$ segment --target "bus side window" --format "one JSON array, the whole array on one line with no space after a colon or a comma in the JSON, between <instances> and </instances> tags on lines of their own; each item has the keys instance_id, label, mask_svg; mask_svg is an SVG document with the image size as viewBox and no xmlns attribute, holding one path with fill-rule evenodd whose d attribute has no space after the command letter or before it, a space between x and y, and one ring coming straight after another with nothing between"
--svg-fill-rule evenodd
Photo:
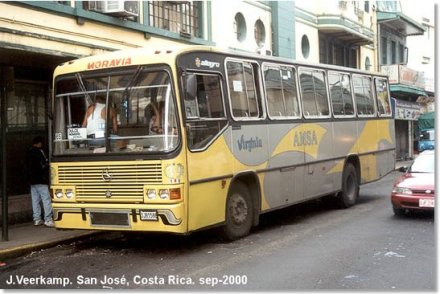
<instances>
[{"instance_id":1,"label":"bus side window","mask_svg":"<svg viewBox=\"0 0 440 294\"><path fill-rule=\"evenodd\" d=\"M253 118L255 119L264 117L264 115L259 88L258 78L259 73L257 64L245 61L227 61L227 73L230 97L230 103L232 110L232 114L234 118Z\"/></svg>"},{"instance_id":2,"label":"bus side window","mask_svg":"<svg viewBox=\"0 0 440 294\"><path fill-rule=\"evenodd\" d=\"M269 116L273 118L280 117L298 117L300 113L299 108L296 85L295 74L294 68L284 67L276 65L272 65L268 66L264 66L264 80L266 87L266 94L268 105L268 110Z\"/></svg>"},{"instance_id":3,"label":"bus side window","mask_svg":"<svg viewBox=\"0 0 440 294\"><path fill-rule=\"evenodd\" d=\"M224 108L223 95L220 76L215 74L196 74L190 73L185 76L184 81L185 89L184 106L186 118L187 134L188 145L191 150L197 150L205 148L227 124Z\"/></svg>"},{"instance_id":4,"label":"bus side window","mask_svg":"<svg viewBox=\"0 0 440 294\"><path fill-rule=\"evenodd\" d=\"M329 111L327 91L325 83L325 76L324 72L319 70L305 69L300 69L300 84L304 114L305 117L328 117L330 113Z\"/></svg>"},{"instance_id":5,"label":"bus side window","mask_svg":"<svg viewBox=\"0 0 440 294\"><path fill-rule=\"evenodd\" d=\"M374 98L372 90L372 85L371 78L367 76L363 76L353 75L353 84L356 101L357 111L358 109L358 115L365 116L370 116L375 115L375 105Z\"/></svg>"},{"instance_id":6,"label":"bus side window","mask_svg":"<svg viewBox=\"0 0 440 294\"><path fill-rule=\"evenodd\" d=\"M329 82L330 94L332 104L333 112L335 116L350 116L354 115L354 111L353 100L351 91L351 87L350 76L347 74L338 73L334 72L329 72L328 77Z\"/></svg>"},{"instance_id":7,"label":"bus side window","mask_svg":"<svg viewBox=\"0 0 440 294\"><path fill-rule=\"evenodd\" d=\"M384 78L376 78L375 80L375 84L377 100L377 104L378 108L379 116L387 116L391 115L390 100L390 98L388 92L388 84L386 79Z\"/></svg>"}]
</instances>

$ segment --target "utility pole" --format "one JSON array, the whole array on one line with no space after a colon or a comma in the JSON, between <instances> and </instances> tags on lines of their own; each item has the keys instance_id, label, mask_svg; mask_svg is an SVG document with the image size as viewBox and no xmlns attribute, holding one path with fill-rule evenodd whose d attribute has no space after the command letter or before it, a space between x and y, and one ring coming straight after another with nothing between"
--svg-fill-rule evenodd
<instances>
[{"instance_id":1,"label":"utility pole","mask_svg":"<svg viewBox=\"0 0 440 294\"><path fill-rule=\"evenodd\" d=\"M1 179L2 187L1 191L2 199L2 241L9 241L8 232L8 201L6 179L6 171L7 173L6 164L6 113L7 115L6 106L6 84L1 87L0 103L1 101L1 151L2 157L1 163L2 169L2 181Z\"/></svg>"},{"instance_id":2,"label":"utility pole","mask_svg":"<svg viewBox=\"0 0 440 294\"><path fill-rule=\"evenodd\" d=\"M8 97L7 93L13 88L14 77L14 72L12 67L0 67L0 113L1 121L0 119L1 127L0 137L1 139L1 172L2 176L1 183L2 209L2 241L8 241L9 239L8 232L9 234L8 219L8 208L7 179L7 162L6 160L7 156L6 152L7 130L7 107Z\"/></svg>"}]
</instances>

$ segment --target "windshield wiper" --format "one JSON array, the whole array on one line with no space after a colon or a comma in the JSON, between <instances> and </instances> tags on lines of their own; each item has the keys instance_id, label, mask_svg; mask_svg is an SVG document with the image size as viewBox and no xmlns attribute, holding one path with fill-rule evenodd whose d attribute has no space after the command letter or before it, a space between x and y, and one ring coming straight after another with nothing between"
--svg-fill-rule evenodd
<instances>
[{"instance_id":1,"label":"windshield wiper","mask_svg":"<svg viewBox=\"0 0 440 294\"><path fill-rule=\"evenodd\" d=\"M88 104L93 104L93 102L90 96L87 92L87 90L84 84L81 76L80 73L76 73L75 76L76 79L79 87L80 89L86 97Z\"/></svg>"},{"instance_id":2,"label":"windshield wiper","mask_svg":"<svg viewBox=\"0 0 440 294\"><path fill-rule=\"evenodd\" d=\"M135 72L132 76L129 83L125 89L124 92L125 98L131 97L132 91L133 93L133 88L137 81L142 70L142 66L138 66L138 67Z\"/></svg>"}]
</instances>

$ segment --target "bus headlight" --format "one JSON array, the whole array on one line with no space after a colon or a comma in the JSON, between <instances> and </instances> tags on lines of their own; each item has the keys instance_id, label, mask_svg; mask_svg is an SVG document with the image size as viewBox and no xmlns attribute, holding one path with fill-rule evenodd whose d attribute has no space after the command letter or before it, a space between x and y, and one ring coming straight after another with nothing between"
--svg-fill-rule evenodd
<instances>
[{"instance_id":1,"label":"bus headlight","mask_svg":"<svg viewBox=\"0 0 440 294\"><path fill-rule=\"evenodd\" d=\"M160 189L159 192L159 197L162 199L169 199L169 190L167 189Z\"/></svg>"},{"instance_id":2,"label":"bus headlight","mask_svg":"<svg viewBox=\"0 0 440 294\"><path fill-rule=\"evenodd\" d=\"M72 199L74 195L74 193L72 189L67 189L65 194L68 199Z\"/></svg>"},{"instance_id":3,"label":"bus headlight","mask_svg":"<svg viewBox=\"0 0 440 294\"><path fill-rule=\"evenodd\" d=\"M151 199L156 199L156 190L154 189L148 189L146 195L147 193L147 198L153 200Z\"/></svg>"},{"instance_id":4,"label":"bus headlight","mask_svg":"<svg viewBox=\"0 0 440 294\"><path fill-rule=\"evenodd\" d=\"M56 199L57 198L59 199L63 197L63 193L61 189L56 189L55 192Z\"/></svg>"}]
</instances>

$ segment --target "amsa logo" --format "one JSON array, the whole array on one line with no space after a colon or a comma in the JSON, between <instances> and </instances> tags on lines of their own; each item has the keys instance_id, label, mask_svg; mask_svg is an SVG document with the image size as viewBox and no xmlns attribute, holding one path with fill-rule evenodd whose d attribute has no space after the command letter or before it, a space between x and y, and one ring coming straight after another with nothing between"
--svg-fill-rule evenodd
<instances>
[{"instance_id":1,"label":"amsa logo","mask_svg":"<svg viewBox=\"0 0 440 294\"><path fill-rule=\"evenodd\" d=\"M195 60L195 64L197 67L201 67L201 66L205 67L209 67L211 69L215 67L215 68L219 68L220 67L220 63L218 62L214 62L207 60L201 60L200 58L196 58Z\"/></svg>"}]
</instances>

